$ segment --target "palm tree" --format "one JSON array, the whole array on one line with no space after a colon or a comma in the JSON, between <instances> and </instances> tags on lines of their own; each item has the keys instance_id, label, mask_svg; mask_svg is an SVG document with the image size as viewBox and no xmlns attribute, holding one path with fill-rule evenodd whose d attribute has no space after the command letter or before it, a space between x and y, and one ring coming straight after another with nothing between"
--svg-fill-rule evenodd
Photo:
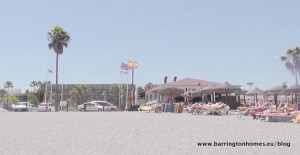
<instances>
[{"instance_id":1,"label":"palm tree","mask_svg":"<svg viewBox=\"0 0 300 155\"><path fill-rule=\"evenodd\" d=\"M48 39L49 43L48 45L49 49L53 49L56 54L56 87L58 83L58 56L63 53L64 47L68 48L68 43L71 39L70 35L65 31L64 30L62 27L56 26L54 29L49 32L48 33ZM58 101L57 99L54 101L56 101L55 108L57 112L58 110ZM56 88L55 92L57 92L57 87L54 88ZM58 95L56 93L56 98L57 98Z\"/></svg>"},{"instance_id":2,"label":"palm tree","mask_svg":"<svg viewBox=\"0 0 300 155\"><path fill-rule=\"evenodd\" d=\"M6 81L3 87L5 88L3 89L8 89L8 88L12 89L13 87L13 83L10 81ZM7 104L8 102L8 94L9 94L7 90Z\"/></svg>"},{"instance_id":3,"label":"palm tree","mask_svg":"<svg viewBox=\"0 0 300 155\"><path fill-rule=\"evenodd\" d=\"M288 49L286 55L287 56L281 56L281 61L285 62L285 65L287 69L291 71L292 75L295 75L296 83L297 85L298 83L298 78L297 74L300 74L300 69L299 71L300 65L300 51L299 47L294 47L296 48Z\"/></svg>"},{"instance_id":4,"label":"palm tree","mask_svg":"<svg viewBox=\"0 0 300 155\"><path fill-rule=\"evenodd\" d=\"M35 93L35 88L38 87L38 82L36 81L32 81L29 86L32 87L33 87Z\"/></svg>"}]
</instances>

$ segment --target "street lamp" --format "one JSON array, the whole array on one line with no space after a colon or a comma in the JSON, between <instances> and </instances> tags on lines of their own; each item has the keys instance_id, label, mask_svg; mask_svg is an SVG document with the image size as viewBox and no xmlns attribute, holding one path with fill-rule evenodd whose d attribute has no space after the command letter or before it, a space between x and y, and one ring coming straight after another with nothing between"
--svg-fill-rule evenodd
<instances>
[{"instance_id":1,"label":"street lamp","mask_svg":"<svg viewBox=\"0 0 300 155\"><path fill-rule=\"evenodd\" d=\"M247 85L251 86L250 87L250 91L251 89L252 84L253 86L253 82L247 82Z\"/></svg>"},{"instance_id":2,"label":"street lamp","mask_svg":"<svg viewBox=\"0 0 300 155\"><path fill-rule=\"evenodd\" d=\"M250 91L253 84L253 82L247 82L247 85L251 86L250 87ZM255 99L255 95L254 98L254 102L256 102Z\"/></svg>"}]
</instances>

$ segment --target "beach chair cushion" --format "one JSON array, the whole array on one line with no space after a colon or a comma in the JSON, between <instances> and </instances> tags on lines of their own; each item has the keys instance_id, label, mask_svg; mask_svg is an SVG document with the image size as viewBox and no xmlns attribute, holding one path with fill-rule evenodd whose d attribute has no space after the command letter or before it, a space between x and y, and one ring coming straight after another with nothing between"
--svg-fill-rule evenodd
<instances>
[{"instance_id":1,"label":"beach chair cushion","mask_svg":"<svg viewBox=\"0 0 300 155\"><path fill-rule=\"evenodd\" d=\"M300 123L300 116L299 113L295 120L295 123Z\"/></svg>"}]
</instances>

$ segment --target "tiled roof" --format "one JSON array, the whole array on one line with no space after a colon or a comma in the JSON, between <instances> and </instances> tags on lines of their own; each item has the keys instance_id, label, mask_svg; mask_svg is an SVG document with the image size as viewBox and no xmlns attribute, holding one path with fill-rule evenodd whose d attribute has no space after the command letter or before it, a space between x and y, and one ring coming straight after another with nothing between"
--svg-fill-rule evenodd
<instances>
[{"instance_id":1,"label":"tiled roof","mask_svg":"<svg viewBox=\"0 0 300 155\"><path fill-rule=\"evenodd\" d=\"M173 82L168 83L168 85L175 86L208 86L212 84L219 84L221 83L209 81L196 79L190 78L187 78Z\"/></svg>"},{"instance_id":2,"label":"tiled roof","mask_svg":"<svg viewBox=\"0 0 300 155\"><path fill-rule=\"evenodd\" d=\"M157 91L164 86L166 86L166 85L180 88L184 89L188 88L186 89L196 89L201 87L203 87L201 88L206 87L212 84L213 84L217 85L221 83L209 81L196 79L190 78L186 78L184 79L173 82L170 82L165 84L161 84L156 86L151 89L150 88L147 92L146 90L146 94L150 92Z\"/></svg>"}]
</instances>

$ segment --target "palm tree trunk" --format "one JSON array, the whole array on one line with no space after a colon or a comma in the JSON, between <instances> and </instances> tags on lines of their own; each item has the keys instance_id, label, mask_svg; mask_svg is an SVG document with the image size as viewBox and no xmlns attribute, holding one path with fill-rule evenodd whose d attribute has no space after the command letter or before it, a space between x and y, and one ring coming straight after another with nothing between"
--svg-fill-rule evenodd
<instances>
[{"instance_id":1,"label":"palm tree trunk","mask_svg":"<svg viewBox=\"0 0 300 155\"><path fill-rule=\"evenodd\" d=\"M298 78L297 74L298 74L296 67L294 67L295 73L296 83L298 86Z\"/></svg>"},{"instance_id":2,"label":"palm tree trunk","mask_svg":"<svg viewBox=\"0 0 300 155\"><path fill-rule=\"evenodd\" d=\"M8 105L8 90L7 93L7 98L6 102Z\"/></svg>"},{"instance_id":3,"label":"palm tree trunk","mask_svg":"<svg viewBox=\"0 0 300 155\"><path fill-rule=\"evenodd\" d=\"M57 91L58 85L58 60L59 56L58 58L59 54L57 52L56 55L56 81L55 85L56 83L55 90L55 111L58 111L58 95Z\"/></svg>"}]
</instances>

